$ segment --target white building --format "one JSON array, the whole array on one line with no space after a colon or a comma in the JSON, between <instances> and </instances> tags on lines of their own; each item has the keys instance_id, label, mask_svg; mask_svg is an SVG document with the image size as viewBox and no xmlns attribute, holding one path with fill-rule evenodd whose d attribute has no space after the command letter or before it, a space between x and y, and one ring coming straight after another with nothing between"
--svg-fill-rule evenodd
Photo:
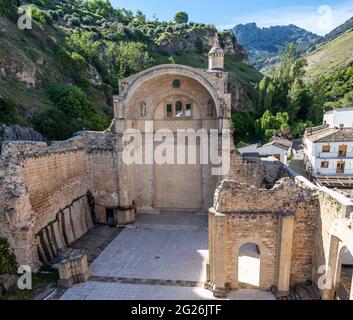
<instances>
[{"instance_id":1,"label":"white building","mask_svg":"<svg viewBox=\"0 0 353 320\"><path fill-rule=\"evenodd\" d=\"M313 176L324 177L344 177L353 176L353 108L343 108L345 109L334 110L326 113L324 117L324 125L306 130L304 137L305 168L308 173Z\"/></svg>"},{"instance_id":2,"label":"white building","mask_svg":"<svg viewBox=\"0 0 353 320\"><path fill-rule=\"evenodd\" d=\"M331 128L342 128L340 127L349 128L353 128L353 108L342 108L326 112L324 116L324 124L329 126Z\"/></svg>"},{"instance_id":3,"label":"white building","mask_svg":"<svg viewBox=\"0 0 353 320\"><path fill-rule=\"evenodd\" d=\"M244 156L255 156L265 158L272 157L280 161L285 164L287 163L288 159L292 153L293 142L283 139L279 139L281 140L276 140L262 146L258 144L254 144L249 146L238 149L240 153Z\"/></svg>"}]
</instances>

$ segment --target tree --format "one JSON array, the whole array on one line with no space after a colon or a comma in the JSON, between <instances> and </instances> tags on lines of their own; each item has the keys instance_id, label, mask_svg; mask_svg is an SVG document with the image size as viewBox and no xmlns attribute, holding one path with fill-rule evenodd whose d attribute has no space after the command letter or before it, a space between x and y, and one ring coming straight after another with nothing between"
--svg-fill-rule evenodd
<instances>
[{"instance_id":1,"label":"tree","mask_svg":"<svg viewBox=\"0 0 353 320\"><path fill-rule=\"evenodd\" d=\"M88 10L92 12L100 15L104 17L111 17L114 15L115 11L111 4L109 0L86 0L83 4Z\"/></svg>"},{"instance_id":2,"label":"tree","mask_svg":"<svg viewBox=\"0 0 353 320\"><path fill-rule=\"evenodd\" d=\"M187 13L185 12L179 12L175 15L174 20L174 21L177 25L178 24L188 23L189 19L189 17Z\"/></svg>"},{"instance_id":3,"label":"tree","mask_svg":"<svg viewBox=\"0 0 353 320\"><path fill-rule=\"evenodd\" d=\"M138 10L136 13L135 17L135 21L139 24L141 25L146 24L146 17L143 13L142 11Z\"/></svg>"}]
</instances>

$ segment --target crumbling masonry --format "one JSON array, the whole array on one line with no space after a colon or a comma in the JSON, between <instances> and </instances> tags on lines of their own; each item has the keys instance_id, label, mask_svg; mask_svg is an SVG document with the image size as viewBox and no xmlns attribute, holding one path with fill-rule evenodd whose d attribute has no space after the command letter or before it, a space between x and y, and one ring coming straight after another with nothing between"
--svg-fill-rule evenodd
<instances>
[{"instance_id":1,"label":"crumbling masonry","mask_svg":"<svg viewBox=\"0 0 353 320\"><path fill-rule=\"evenodd\" d=\"M118 224L131 224L140 212L159 214L162 210L202 212L209 212L209 257L207 285L218 296L225 296L229 290L237 290L243 286L238 279L238 266L239 250L242 245L249 242L257 244L261 253L260 289L269 289L274 285L282 292L288 292L293 285L310 279L319 284L321 277L331 275L332 286L322 288L322 296L327 299L333 299L339 280L343 249L347 248L353 253L353 240L352 221L353 203L342 195L324 188L318 188L301 177L297 177L278 163L265 163L243 159L233 147L231 157L231 170L227 176L217 178L211 174L211 167L207 165L127 165L122 162L122 152L126 144L121 137L126 129L139 129L145 136L145 122L152 121L155 131L161 128L168 128L174 133L179 129L215 129L230 128L231 98L227 91L227 73L222 70L223 58L220 47L209 54L215 58L208 72L178 65L164 65L155 67L121 81L119 96L114 97L115 118L108 132L82 132L69 140L48 145L44 142L5 142L2 147L0 161L0 237L7 239L17 258L19 264L29 265L34 269L56 257L60 249L67 247L93 227L93 222L108 223L108 217ZM181 106L183 112L189 109L189 116L173 118L173 112ZM197 144L197 150L203 147Z\"/></svg>"}]
</instances>

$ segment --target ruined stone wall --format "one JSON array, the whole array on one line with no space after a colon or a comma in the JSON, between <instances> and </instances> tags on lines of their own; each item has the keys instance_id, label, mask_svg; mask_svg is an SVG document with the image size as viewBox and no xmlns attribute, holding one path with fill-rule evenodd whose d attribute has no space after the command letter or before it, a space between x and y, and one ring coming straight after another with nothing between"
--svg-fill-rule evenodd
<instances>
[{"instance_id":1,"label":"ruined stone wall","mask_svg":"<svg viewBox=\"0 0 353 320\"><path fill-rule=\"evenodd\" d=\"M250 186L254 186L259 188L272 187L276 181L284 177L288 177L289 173L282 163L269 161L267 162L263 162L256 158L252 159L247 159L241 156L241 155L238 151L234 150L231 154L231 161L230 170L226 178L237 182L246 184Z\"/></svg>"},{"instance_id":2,"label":"ruined stone wall","mask_svg":"<svg viewBox=\"0 0 353 320\"><path fill-rule=\"evenodd\" d=\"M26 186L32 208L36 215L35 224L35 233L37 233L56 218L56 214L74 200L84 196L92 187L89 175L87 158L84 150L76 150L78 151L50 154L50 153L40 157L26 159L22 164L22 171L24 182Z\"/></svg>"},{"instance_id":3,"label":"ruined stone wall","mask_svg":"<svg viewBox=\"0 0 353 320\"><path fill-rule=\"evenodd\" d=\"M38 234L45 234L42 248L47 254L40 254L48 259L53 257L61 247L60 243L69 244L83 235L92 225L92 220L87 218L89 213L87 193L91 193L96 203L111 207L117 206L117 182L113 160L114 145L111 133L104 133L84 132L65 142L56 142L49 146L43 142L8 142L4 145L1 157L3 168L0 172L0 177L3 176L2 188L4 189L2 203L4 211L1 217L8 221L8 233L6 237L14 250L19 263L31 265L33 268L37 268L39 264L37 248L39 242ZM65 237L62 229L53 227L57 222L61 225L58 217L60 212L65 212L64 221L71 221L67 228L72 228ZM77 207L76 201L83 198L87 199ZM61 241L66 237L68 241ZM86 219L81 221L82 216ZM74 209L65 210L70 207Z\"/></svg>"},{"instance_id":4,"label":"ruined stone wall","mask_svg":"<svg viewBox=\"0 0 353 320\"><path fill-rule=\"evenodd\" d=\"M334 291L339 280L340 270L340 260L339 253L344 246L353 251L353 202L341 194L326 188L319 188L304 178L288 170L290 177L279 180L272 189L262 189L256 186L231 180L223 180L215 192L214 208L209 209L210 225L209 236L210 248L209 283L216 283L216 293L223 287L222 283L231 288L239 288L237 273L239 249L244 243L256 243L260 246L261 261L260 287L267 290L272 285L277 285L281 278L282 289L287 282L290 288L299 283L303 283L307 280L313 280L319 285L318 279L323 276L333 280L332 291L319 287L324 298L332 299ZM291 224L289 219L293 219L293 238L286 233ZM286 265L290 262L290 273L286 279ZM224 277L220 276L224 267Z\"/></svg>"},{"instance_id":5,"label":"ruined stone wall","mask_svg":"<svg viewBox=\"0 0 353 320\"><path fill-rule=\"evenodd\" d=\"M241 245L248 242L257 243L262 249L263 258L261 273L261 288L268 289L276 283L276 265L279 253L278 239L281 235L280 220L283 213L289 212L294 214L294 224L290 281L291 286L298 282L304 282L312 277L315 235L319 204L315 193L311 190L298 185L293 179L284 178L271 189L261 189L241 184L228 180L224 180L216 191L214 210L225 215L226 239L225 258L226 280L231 284L236 283L235 277L237 266L237 259Z\"/></svg>"},{"instance_id":6,"label":"ruined stone wall","mask_svg":"<svg viewBox=\"0 0 353 320\"><path fill-rule=\"evenodd\" d=\"M117 166L115 160L114 153L110 150L95 150L87 154L87 159L89 164L90 180L92 184L90 190L94 198L95 203L94 205L96 222L106 224L106 217L105 208L115 208L118 204L118 185Z\"/></svg>"},{"instance_id":7,"label":"ruined stone wall","mask_svg":"<svg viewBox=\"0 0 353 320\"><path fill-rule=\"evenodd\" d=\"M318 193L320 204L320 214L317 218L317 223L318 227L315 240L315 246L314 267L313 274L316 281L322 276L323 269L319 268L323 266L328 266L331 252L330 251L331 237L334 236L340 238L340 234L347 226L347 231L352 220L350 215L353 210L351 201L343 196L325 188L320 188ZM337 232L333 233L333 228L337 222L343 222L341 231L338 227ZM351 227L351 236L353 241L353 232ZM344 241L346 239L342 238L338 240ZM348 243L342 243L342 245L348 245ZM332 277L336 270L333 270Z\"/></svg>"},{"instance_id":8,"label":"ruined stone wall","mask_svg":"<svg viewBox=\"0 0 353 320\"><path fill-rule=\"evenodd\" d=\"M91 211L88 198L86 195L74 201L64 209L58 212L54 220L39 232L36 234L36 238L38 245L40 260L44 263L50 262L54 258L59 255L61 249L65 248L73 243L89 231L93 226Z\"/></svg>"},{"instance_id":9,"label":"ruined stone wall","mask_svg":"<svg viewBox=\"0 0 353 320\"><path fill-rule=\"evenodd\" d=\"M276 261L277 239L279 224L279 216L275 213L267 212L252 214L254 213L245 213L232 214L226 215L225 223L226 227L226 242L225 253L226 259L225 263L226 281L232 289L237 283L236 275L238 267L238 258L241 246L247 243L254 243L259 246L261 254L261 268L260 285L261 289L269 289L276 282Z\"/></svg>"}]
</instances>

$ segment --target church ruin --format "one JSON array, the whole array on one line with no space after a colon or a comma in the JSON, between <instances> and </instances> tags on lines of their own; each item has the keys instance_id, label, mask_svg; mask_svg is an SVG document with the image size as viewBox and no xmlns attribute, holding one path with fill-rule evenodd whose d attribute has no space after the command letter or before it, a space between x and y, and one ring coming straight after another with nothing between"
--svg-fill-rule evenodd
<instances>
[{"instance_id":1,"label":"church ruin","mask_svg":"<svg viewBox=\"0 0 353 320\"><path fill-rule=\"evenodd\" d=\"M17 258L19 264L31 266L35 270L55 257L61 249L70 245L92 228L94 223L131 224L140 212L161 214L165 211L190 212L209 212L209 261L206 285L218 297L225 297L229 291L242 288L238 275L239 250L245 243L254 243L260 250L260 273L259 288L267 291L274 285L285 295L295 284L311 280L316 283L325 299L333 299L338 285L343 251L345 247L353 253L353 201L327 188L319 188L277 163L262 163L258 160L245 160L232 145L230 171L224 176L211 175L211 165L201 163L180 165L172 164L125 164L122 160L127 143L122 137L128 129L138 129L147 140L146 121L153 123L153 130L168 129L174 134L180 129L206 130L231 128L231 96L227 90L227 74L224 70L224 52L217 44L209 53L209 71L204 71L181 65L159 65L120 81L119 96L114 97L114 121L107 132L81 132L68 141L48 143L42 142L5 142L1 149L0 168L0 238L7 239ZM204 147L199 140L194 144L197 152Z\"/></svg>"}]
</instances>

